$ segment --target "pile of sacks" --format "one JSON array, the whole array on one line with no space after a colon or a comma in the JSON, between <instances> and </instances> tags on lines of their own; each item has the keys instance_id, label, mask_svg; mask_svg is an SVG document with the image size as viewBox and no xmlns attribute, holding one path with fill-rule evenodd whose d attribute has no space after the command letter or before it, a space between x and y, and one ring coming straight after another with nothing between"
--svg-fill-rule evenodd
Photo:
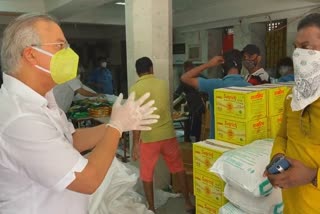
<instances>
[{"instance_id":1,"label":"pile of sacks","mask_svg":"<svg viewBox=\"0 0 320 214\"><path fill-rule=\"evenodd\" d=\"M273 143L273 139L265 139L263 140L257 140L250 144L237 149L232 150L225 153L216 161L210 169L211 172L213 172L223 179L226 183L224 195L230 202L219 209L220 214L241 214L245 213L256 214L279 214L283 213L283 206L281 194L281 190L273 188L271 184L267 178L262 176L267 164L269 163L271 151Z\"/></svg>"},{"instance_id":2,"label":"pile of sacks","mask_svg":"<svg viewBox=\"0 0 320 214\"><path fill-rule=\"evenodd\" d=\"M88 211L89 214L127 214L131 213L136 214L152 214L154 213L146 208L144 197L138 193L142 191L142 184L139 180L139 169L129 164L124 164L114 157L114 159L102 183L93 195L90 196L90 199ZM178 197L181 195L165 192L159 189L155 189L155 206L156 208L160 207L166 203L169 198L174 197Z\"/></svg>"}]
</instances>

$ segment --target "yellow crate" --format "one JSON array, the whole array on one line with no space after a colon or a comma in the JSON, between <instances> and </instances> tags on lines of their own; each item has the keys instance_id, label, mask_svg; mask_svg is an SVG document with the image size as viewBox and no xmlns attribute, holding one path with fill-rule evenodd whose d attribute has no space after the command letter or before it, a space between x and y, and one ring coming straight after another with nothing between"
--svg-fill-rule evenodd
<instances>
[{"instance_id":1,"label":"yellow crate","mask_svg":"<svg viewBox=\"0 0 320 214\"><path fill-rule=\"evenodd\" d=\"M223 153L232 149L239 148L240 146L212 139L207 139L207 140L196 143L193 144L193 166L198 169L205 171L209 171L208 170L213 164Z\"/></svg>"},{"instance_id":2,"label":"yellow crate","mask_svg":"<svg viewBox=\"0 0 320 214\"><path fill-rule=\"evenodd\" d=\"M199 196L207 199L211 201L215 204L219 206L221 206L228 202L226 198L225 198L223 194L225 185L225 183L221 178L217 177L214 173L202 171L196 168L194 168L193 178L194 190L194 194L195 196Z\"/></svg>"},{"instance_id":3,"label":"yellow crate","mask_svg":"<svg viewBox=\"0 0 320 214\"><path fill-rule=\"evenodd\" d=\"M204 198L197 196L196 197L196 214L217 214L219 213L219 209L221 206L215 204L211 201L205 198Z\"/></svg>"},{"instance_id":4,"label":"yellow crate","mask_svg":"<svg viewBox=\"0 0 320 214\"><path fill-rule=\"evenodd\" d=\"M273 84L265 84L263 85L253 86L253 88L263 89L267 89L267 116L274 116L283 113L284 107L284 102L286 98L289 88L286 86L277 85Z\"/></svg>"},{"instance_id":5,"label":"yellow crate","mask_svg":"<svg viewBox=\"0 0 320 214\"><path fill-rule=\"evenodd\" d=\"M269 117L268 118L268 137L271 138L275 138L280 128L283 118L283 114L280 114L275 116Z\"/></svg>"},{"instance_id":6,"label":"yellow crate","mask_svg":"<svg viewBox=\"0 0 320 214\"><path fill-rule=\"evenodd\" d=\"M215 139L239 145L245 145L250 143L255 140L266 138L268 137L268 132L267 117L263 118L249 121L239 120L234 120L221 117L223 118L215 118Z\"/></svg>"},{"instance_id":7,"label":"yellow crate","mask_svg":"<svg viewBox=\"0 0 320 214\"><path fill-rule=\"evenodd\" d=\"M262 90L256 91L246 90L246 87L232 87L219 89L214 90L214 105L215 115L220 117L235 118L247 120L251 120L266 117L266 110L267 106L266 97L266 91Z\"/></svg>"}]
</instances>

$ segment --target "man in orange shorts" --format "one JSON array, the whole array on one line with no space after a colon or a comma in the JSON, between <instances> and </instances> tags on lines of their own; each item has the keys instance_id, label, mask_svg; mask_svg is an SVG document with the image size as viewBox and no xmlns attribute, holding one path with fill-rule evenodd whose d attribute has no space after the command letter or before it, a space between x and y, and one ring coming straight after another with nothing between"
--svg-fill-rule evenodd
<instances>
[{"instance_id":1,"label":"man in orange shorts","mask_svg":"<svg viewBox=\"0 0 320 214\"><path fill-rule=\"evenodd\" d=\"M169 89L166 81L156 78L153 73L153 62L147 57L142 57L136 61L136 71L139 77L136 83L130 88L130 92L135 92L138 99L141 96L146 92L150 92L150 96L149 99L155 99L156 114L160 115L160 118L157 123L152 125L152 131L133 131L133 141L132 156L133 160L140 159L140 176L143 183L145 193L150 210L155 211L154 203L153 184L153 179L154 169L160 155L162 155L170 171L178 180L181 185L182 193L185 199L185 207L188 212L194 213L194 207L190 201L189 194L187 187L185 172L178 144L175 133L172 119L170 109Z\"/></svg>"}]
</instances>

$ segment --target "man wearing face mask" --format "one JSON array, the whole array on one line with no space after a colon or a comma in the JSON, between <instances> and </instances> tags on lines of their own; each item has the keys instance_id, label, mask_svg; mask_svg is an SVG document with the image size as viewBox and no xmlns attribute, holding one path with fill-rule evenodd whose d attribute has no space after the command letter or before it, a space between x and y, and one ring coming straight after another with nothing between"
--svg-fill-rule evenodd
<instances>
[{"instance_id":1,"label":"man wearing face mask","mask_svg":"<svg viewBox=\"0 0 320 214\"><path fill-rule=\"evenodd\" d=\"M268 83L270 83L270 79L269 74L260 66L261 60L260 50L256 45L250 44L249 44L242 50L243 56L243 66L247 69L249 73L245 78L250 84L254 85L258 85Z\"/></svg>"},{"instance_id":2,"label":"man wearing face mask","mask_svg":"<svg viewBox=\"0 0 320 214\"><path fill-rule=\"evenodd\" d=\"M319 169L320 165L320 134L319 136L320 125L319 121L320 115L320 42L320 14L311 14L305 17L299 22L297 30L298 30L295 42L296 48L293 53L293 58L295 78L295 86L285 102L285 108L283 120L281 127L276 137L272 151L271 160L284 155L291 165L287 170L275 175L269 174L265 172L273 186L282 188L282 193L284 204L284 213L293 214L319 213L320 209L320 205L319 201L320 195L320 184L319 186L320 173Z\"/></svg>"},{"instance_id":3,"label":"man wearing face mask","mask_svg":"<svg viewBox=\"0 0 320 214\"><path fill-rule=\"evenodd\" d=\"M25 14L18 17L9 24L4 31L1 50L1 61L3 73L3 84L0 90L0 213L49 214L84 214L88 213L89 194L94 193L103 181L113 161L118 144L123 131L138 130L151 130L148 126L156 121L157 115L151 115L155 109L152 107L153 101L143 104L148 97L148 93L136 102L132 93L125 104L121 104L122 96L115 102L109 123L91 128L75 130L62 111L58 107L55 101L52 90L55 85L64 83L76 77L78 62L79 57L69 46L63 33L56 20L45 14ZM80 152L93 148L92 153L85 159Z\"/></svg>"},{"instance_id":4,"label":"man wearing face mask","mask_svg":"<svg viewBox=\"0 0 320 214\"><path fill-rule=\"evenodd\" d=\"M246 82L240 73L242 66L241 62L242 58L241 51L234 49L223 54L223 56L215 56L205 64L195 67L188 71L184 73L181 77L181 81L187 84L200 91L208 94L210 103L210 113L211 117L210 124L210 131L209 138L215 138L215 128L213 98L213 91L218 88L228 87L233 86L247 86L251 83ZM211 67L218 66L222 65L224 75L223 79L205 79L199 76L200 73Z\"/></svg>"},{"instance_id":5,"label":"man wearing face mask","mask_svg":"<svg viewBox=\"0 0 320 214\"><path fill-rule=\"evenodd\" d=\"M90 97L95 97L99 95L94 91L88 87L81 83L80 79L79 74L77 77L71 80L66 82L67 83L60 84L54 87L53 92L56 102L60 109L62 109L66 113L69 109L71 105L73 100L80 99L84 99Z\"/></svg>"},{"instance_id":6,"label":"man wearing face mask","mask_svg":"<svg viewBox=\"0 0 320 214\"><path fill-rule=\"evenodd\" d=\"M110 94L111 96L114 92L113 87L113 82L112 73L107 67L107 62L106 58L102 57L101 56L98 60L99 65L90 75L88 81L88 85L92 87L97 93L106 94Z\"/></svg>"},{"instance_id":7,"label":"man wearing face mask","mask_svg":"<svg viewBox=\"0 0 320 214\"><path fill-rule=\"evenodd\" d=\"M277 71L280 76L278 82L285 82L294 81L293 60L289 57L284 57L286 58L281 59L278 64L277 67Z\"/></svg>"}]
</instances>

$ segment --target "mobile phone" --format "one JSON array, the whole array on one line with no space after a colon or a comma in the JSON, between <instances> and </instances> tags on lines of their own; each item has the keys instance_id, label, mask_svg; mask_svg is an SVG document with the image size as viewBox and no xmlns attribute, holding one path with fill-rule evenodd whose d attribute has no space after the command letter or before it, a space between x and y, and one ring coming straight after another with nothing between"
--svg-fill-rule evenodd
<instances>
[{"instance_id":1,"label":"mobile phone","mask_svg":"<svg viewBox=\"0 0 320 214\"><path fill-rule=\"evenodd\" d=\"M290 163L288 161L284 156L282 156L275 158L266 168L266 170L271 174L277 174L282 172L286 170L290 167Z\"/></svg>"}]
</instances>

